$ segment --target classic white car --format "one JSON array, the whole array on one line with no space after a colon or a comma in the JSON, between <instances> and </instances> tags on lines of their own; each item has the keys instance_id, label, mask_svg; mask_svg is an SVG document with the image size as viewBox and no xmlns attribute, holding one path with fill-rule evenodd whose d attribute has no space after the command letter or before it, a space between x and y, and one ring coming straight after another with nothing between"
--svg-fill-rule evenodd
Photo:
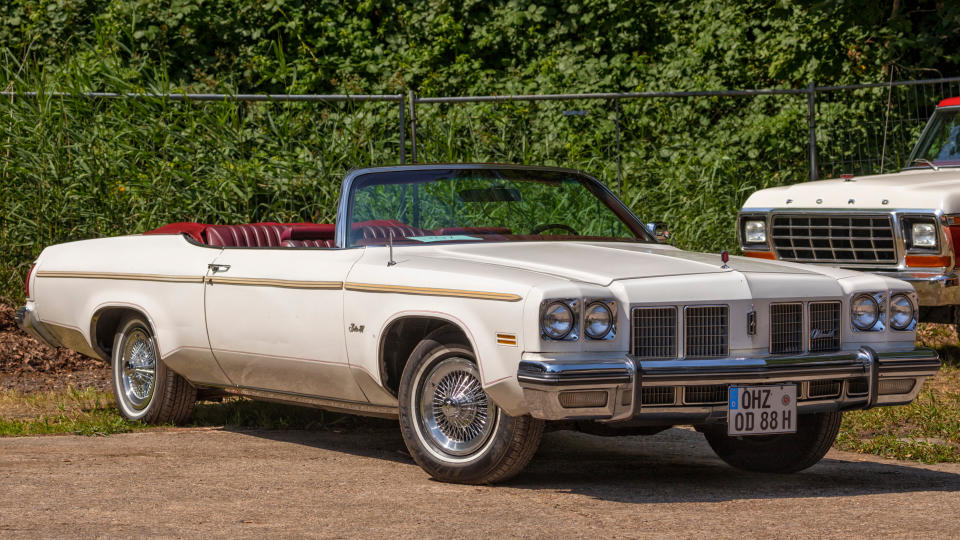
<instances>
[{"instance_id":1,"label":"classic white car","mask_svg":"<svg viewBox=\"0 0 960 540\"><path fill-rule=\"evenodd\" d=\"M897 173L859 177L845 174L842 178L811 182L757 191L748 198L739 215L739 240L745 255L757 258L830 265L877 273L911 282L919 295L919 321L960 325L960 259L957 252L960 241L960 97L941 101L922 133L903 170Z\"/></svg>"},{"instance_id":2,"label":"classic white car","mask_svg":"<svg viewBox=\"0 0 960 540\"><path fill-rule=\"evenodd\" d=\"M653 433L682 423L698 427L721 458L737 468L790 473L818 463L836 437L843 411L910 402L940 365L936 352L915 348L916 294L904 281L846 270L688 252L657 242L637 217L597 180L573 170L486 164L406 166L357 170L345 177L336 225L294 224L205 225L176 223L146 234L76 242L45 248L28 277L27 303L17 314L23 328L39 339L112 362L116 403L127 418L149 422L185 422L200 389L216 389L244 396L398 419L411 456L431 475L445 481L489 484L518 474L536 452L546 421L599 434Z\"/></svg>"}]
</instances>

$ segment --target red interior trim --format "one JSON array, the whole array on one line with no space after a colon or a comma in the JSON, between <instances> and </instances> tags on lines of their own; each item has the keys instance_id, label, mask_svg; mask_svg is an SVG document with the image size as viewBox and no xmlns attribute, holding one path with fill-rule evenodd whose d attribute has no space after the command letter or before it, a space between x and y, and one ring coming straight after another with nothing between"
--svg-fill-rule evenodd
<instances>
[{"instance_id":1,"label":"red interior trim","mask_svg":"<svg viewBox=\"0 0 960 540\"><path fill-rule=\"evenodd\" d=\"M953 98L948 98L941 101L938 105L938 107L960 106L960 97L951 97Z\"/></svg>"}]
</instances>

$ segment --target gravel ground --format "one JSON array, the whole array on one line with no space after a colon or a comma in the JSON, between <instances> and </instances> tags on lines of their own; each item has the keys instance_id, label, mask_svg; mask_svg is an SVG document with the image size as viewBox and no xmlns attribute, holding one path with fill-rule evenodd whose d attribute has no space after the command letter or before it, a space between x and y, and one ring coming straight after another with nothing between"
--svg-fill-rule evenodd
<instances>
[{"instance_id":1,"label":"gravel ground","mask_svg":"<svg viewBox=\"0 0 960 540\"><path fill-rule=\"evenodd\" d=\"M408 457L398 432L390 425L361 426L337 431L234 431L214 429L184 429L142 432L99 438L69 436L0 439L0 536L37 537L88 536L197 536L449 537L478 538L507 536L702 537L781 537L956 536L960 522L955 509L960 505L960 465L924 466L835 451L816 467L795 475L780 476L740 473L719 462L698 433L677 428L652 437L602 438L567 432L548 433L532 465L514 481L504 486L463 486L439 483L428 478Z\"/></svg>"}]
</instances>

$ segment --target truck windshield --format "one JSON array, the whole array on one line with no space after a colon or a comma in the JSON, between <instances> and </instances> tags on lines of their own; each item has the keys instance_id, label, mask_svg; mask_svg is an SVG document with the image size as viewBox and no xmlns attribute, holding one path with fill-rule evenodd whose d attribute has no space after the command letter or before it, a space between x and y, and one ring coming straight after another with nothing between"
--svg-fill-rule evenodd
<instances>
[{"instance_id":1,"label":"truck windshield","mask_svg":"<svg viewBox=\"0 0 960 540\"><path fill-rule=\"evenodd\" d=\"M936 110L911 156L907 167L940 166L960 166L960 113L960 108Z\"/></svg>"},{"instance_id":2,"label":"truck windshield","mask_svg":"<svg viewBox=\"0 0 960 540\"><path fill-rule=\"evenodd\" d=\"M530 169L430 169L381 172L359 176L351 186L348 246L383 245L392 236L394 242L415 243L547 240L651 241L638 221L605 189L590 178L571 172L549 171Z\"/></svg>"}]
</instances>

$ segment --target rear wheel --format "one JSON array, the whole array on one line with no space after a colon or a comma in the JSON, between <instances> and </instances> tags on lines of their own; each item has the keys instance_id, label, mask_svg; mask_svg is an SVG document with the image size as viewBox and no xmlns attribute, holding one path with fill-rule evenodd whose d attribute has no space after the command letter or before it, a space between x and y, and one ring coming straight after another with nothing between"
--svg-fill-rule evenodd
<instances>
[{"instance_id":1,"label":"rear wheel","mask_svg":"<svg viewBox=\"0 0 960 540\"><path fill-rule=\"evenodd\" d=\"M480 374L472 351L452 334L435 333L423 340L412 353L403 371L399 392L401 430L407 447L415 461L434 478L442 481L472 484L493 483L506 480L520 472L529 462L538 448L543 430L543 422L527 416L513 417L506 414L489 399L482 387Z\"/></svg>"},{"instance_id":2,"label":"rear wheel","mask_svg":"<svg viewBox=\"0 0 960 540\"><path fill-rule=\"evenodd\" d=\"M842 413L837 412L801 415L798 418L797 433L791 434L760 436L732 437L726 434L726 424L711 425L704 430L707 441L719 457L732 466L746 471L777 473L793 473L809 468L820 461L836 439L842 419Z\"/></svg>"},{"instance_id":3,"label":"rear wheel","mask_svg":"<svg viewBox=\"0 0 960 540\"><path fill-rule=\"evenodd\" d=\"M113 388L118 408L126 419L152 423L182 423L188 420L195 404L197 392L196 388L178 374L166 368L159 357L153 333L148 323L141 316L131 316L121 321L114 338L112 354L112 370Z\"/></svg>"}]
</instances>

